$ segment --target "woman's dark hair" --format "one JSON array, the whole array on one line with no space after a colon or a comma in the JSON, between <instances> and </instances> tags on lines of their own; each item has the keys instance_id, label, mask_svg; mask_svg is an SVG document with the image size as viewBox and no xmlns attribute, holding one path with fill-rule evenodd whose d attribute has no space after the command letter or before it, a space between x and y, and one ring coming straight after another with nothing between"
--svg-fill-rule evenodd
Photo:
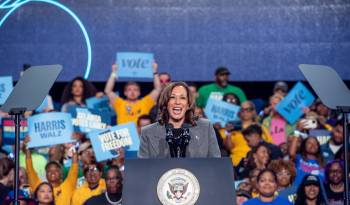
<instances>
[{"instance_id":1,"label":"woman's dark hair","mask_svg":"<svg viewBox=\"0 0 350 205\"><path fill-rule=\"evenodd\" d=\"M79 76L80 77L76 77L72 80L66 85L61 98L61 102L62 106L63 104L72 100L73 100L72 90L73 84L76 81L81 81L83 84L83 92L82 101L85 105L85 101L87 98L95 96L97 91L93 84L83 78Z\"/></svg>"},{"instance_id":2,"label":"woman's dark hair","mask_svg":"<svg viewBox=\"0 0 350 205\"><path fill-rule=\"evenodd\" d=\"M256 147L252 148L252 149L248 154L248 158L247 167L248 165L249 169L253 169L257 168L256 165L254 158L254 154L258 152L257 151L261 148L259 147L265 147L267 149L269 156L269 161L266 166L268 166L269 163L271 159L271 151L265 144L261 143L259 143Z\"/></svg>"},{"instance_id":3,"label":"woman's dark hair","mask_svg":"<svg viewBox=\"0 0 350 205\"><path fill-rule=\"evenodd\" d=\"M52 203L51 201L50 205L55 205L54 190L52 185L48 182L44 182L40 183L37 187L34 192L33 197L37 203L38 201L38 193L40 188L45 185L48 185L52 191Z\"/></svg>"},{"instance_id":4,"label":"woman's dark hair","mask_svg":"<svg viewBox=\"0 0 350 205\"><path fill-rule=\"evenodd\" d=\"M262 169L257 176L257 182L259 181L263 174L267 172L271 173L276 183L277 183L277 176L275 172L271 169L267 168L263 169Z\"/></svg>"},{"instance_id":5,"label":"woman's dark hair","mask_svg":"<svg viewBox=\"0 0 350 205\"><path fill-rule=\"evenodd\" d=\"M195 100L193 96L192 96L187 84L183 82L172 82L164 88L158 100L159 112L158 116L160 124L164 124L168 123L169 119L169 114L167 109L168 103L170 99L172 91L175 87L179 87L180 86L184 87L187 93L189 108L186 112L185 115L185 123L189 123L189 124L193 125L197 124L195 123L196 117L194 116L195 106Z\"/></svg>"},{"instance_id":6,"label":"woman's dark hair","mask_svg":"<svg viewBox=\"0 0 350 205\"><path fill-rule=\"evenodd\" d=\"M318 176L308 174L304 176L302 181L297 190L297 194L296 199L294 204L297 205L307 205L306 200L306 198L305 187L309 185L305 184L306 180L309 176L315 176L317 179L318 180L317 185L319 188L319 195L318 193L316 204L319 205L323 205L327 204L326 201L326 199L323 193L323 190L319 177L316 177Z\"/></svg>"},{"instance_id":7,"label":"woman's dark hair","mask_svg":"<svg viewBox=\"0 0 350 205\"><path fill-rule=\"evenodd\" d=\"M320 144L316 137L312 136L309 136L309 137L303 140L301 144L300 149L301 156L305 161L309 160L307 158L306 145L307 141L313 139L317 142L318 148L318 150L316 154L316 159L318 163L321 167L324 167L325 165L325 161L321 152L321 149Z\"/></svg>"}]
</instances>

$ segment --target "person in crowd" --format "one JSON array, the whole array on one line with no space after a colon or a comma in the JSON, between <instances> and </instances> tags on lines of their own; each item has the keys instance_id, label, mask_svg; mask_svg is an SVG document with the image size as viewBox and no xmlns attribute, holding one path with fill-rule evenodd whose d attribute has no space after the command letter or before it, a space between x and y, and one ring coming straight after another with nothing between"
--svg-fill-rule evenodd
<instances>
[{"instance_id":1,"label":"person in crowd","mask_svg":"<svg viewBox=\"0 0 350 205\"><path fill-rule=\"evenodd\" d=\"M251 192L250 192L253 198L257 197L258 196L257 181L257 177L259 174L261 170L261 169L256 168L251 170L250 169L249 176L249 182L251 186Z\"/></svg>"},{"instance_id":2,"label":"person in crowd","mask_svg":"<svg viewBox=\"0 0 350 205\"><path fill-rule=\"evenodd\" d=\"M277 177L273 170L267 169L263 169L263 171L262 169L257 177L257 189L259 194L258 197L249 200L244 203L243 205L268 205L266 204L273 205L293 205L289 201L279 196L276 196L275 193L277 190L278 185L277 184Z\"/></svg>"},{"instance_id":3,"label":"person in crowd","mask_svg":"<svg viewBox=\"0 0 350 205\"><path fill-rule=\"evenodd\" d=\"M324 172L325 162L321 152L320 145L316 137L310 136L303 140L300 146L300 154L297 154L298 146L297 148L298 141L298 137L294 136L293 135L289 152L291 159L295 161L297 173L294 183L297 187L299 185L303 177L307 174L313 174L318 176L322 179L324 179Z\"/></svg>"},{"instance_id":4,"label":"person in crowd","mask_svg":"<svg viewBox=\"0 0 350 205\"><path fill-rule=\"evenodd\" d=\"M337 115L336 113L331 111L326 105L324 105L322 101L318 98L314 103L312 107L313 107L313 111L317 113L319 116L319 121L323 124L328 124L332 126L335 126L337 122Z\"/></svg>"},{"instance_id":5,"label":"person in crowd","mask_svg":"<svg viewBox=\"0 0 350 205\"><path fill-rule=\"evenodd\" d=\"M194 117L194 100L187 85L183 82L173 82L166 87L162 92L159 100L160 120L157 122L142 128L141 133L138 157L143 158L163 158L172 157L176 158L181 157L220 157L220 152L212 124L207 119L199 119Z\"/></svg>"},{"instance_id":6,"label":"person in crowd","mask_svg":"<svg viewBox=\"0 0 350 205\"><path fill-rule=\"evenodd\" d=\"M57 144L59 145L55 145L49 148L48 155L48 160L51 161L56 161L60 163L61 164L65 163L64 162L65 154L65 146L62 144Z\"/></svg>"},{"instance_id":7,"label":"person in crowd","mask_svg":"<svg viewBox=\"0 0 350 205\"><path fill-rule=\"evenodd\" d=\"M254 104L250 101L246 101L241 104L240 110L238 114L240 119L240 123L236 122L238 124L234 124L230 127L228 123L224 129L220 129L220 134L223 139L224 144L227 150L230 151L230 155L233 165L237 166L238 164L246 155L250 150L250 148L247 143L243 136L242 131L251 125L258 125L257 116ZM272 139L270 135L268 130L260 126L262 129L262 139L267 142L271 143Z\"/></svg>"},{"instance_id":8,"label":"person in crowd","mask_svg":"<svg viewBox=\"0 0 350 205\"><path fill-rule=\"evenodd\" d=\"M326 143L321 146L321 151L324 158L327 162L335 159L335 155L341 148L343 144L344 139L343 132L343 125L341 121L337 121L337 122L333 129L332 130L332 134L330 140Z\"/></svg>"},{"instance_id":9,"label":"person in crowd","mask_svg":"<svg viewBox=\"0 0 350 205\"><path fill-rule=\"evenodd\" d=\"M55 205L55 201L54 190L53 186L48 182L41 182L37 187L34 192L33 197L37 204L38 205Z\"/></svg>"},{"instance_id":10,"label":"person in crowd","mask_svg":"<svg viewBox=\"0 0 350 205\"><path fill-rule=\"evenodd\" d=\"M250 194L246 191L242 190L240 190L236 192L236 205L241 205L245 202L252 198Z\"/></svg>"},{"instance_id":11,"label":"person in crowd","mask_svg":"<svg viewBox=\"0 0 350 205\"><path fill-rule=\"evenodd\" d=\"M65 205L70 204L72 196L76 187L77 180L78 174L78 155L74 151L72 159L72 165L70 169L69 173L66 179L62 182L62 165L55 161L51 161L47 163L45 168L46 172L46 179L53 187L55 202L56 205ZM26 149L26 159L25 159L28 176L29 185L31 190L35 190L42 181L38 176L33 166L33 161L31 155L31 151L28 149ZM28 138L25 142L29 141Z\"/></svg>"},{"instance_id":12,"label":"person in crowd","mask_svg":"<svg viewBox=\"0 0 350 205\"><path fill-rule=\"evenodd\" d=\"M325 197L322 189L322 185L318 176L314 175L305 175L299 187L298 187L295 205L325 205L327 204L326 197Z\"/></svg>"},{"instance_id":13,"label":"person in crowd","mask_svg":"<svg viewBox=\"0 0 350 205\"><path fill-rule=\"evenodd\" d=\"M278 94L285 97L288 93L288 84L286 82L282 81L277 81L274 86L273 90L273 94Z\"/></svg>"},{"instance_id":14,"label":"person in crowd","mask_svg":"<svg viewBox=\"0 0 350 205\"><path fill-rule=\"evenodd\" d=\"M150 93L143 98L139 99L140 95L140 86L135 82L129 82L125 85L124 90L124 94L126 97L126 99L121 98L114 93L113 90L117 76L117 65L115 64L112 65L112 72L106 84L104 92L108 95L110 104L114 109L118 117L117 120L117 124L120 124L129 122L133 122L137 123L137 119L142 115L149 113L151 109L155 104L161 91L161 86L158 74L158 65L155 63L153 63L153 67L154 81L153 79L154 89Z\"/></svg>"},{"instance_id":15,"label":"person in crowd","mask_svg":"<svg viewBox=\"0 0 350 205\"><path fill-rule=\"evenodd\" d=\"M12 169L14 165L12 161L10 159L6 158L0 158L0 204L1 204L5 201L6 197L10 190L10 189L7 185L8 183L10 170Z\"/></svg>"},{"instance_id":16,"label":"person in crowd","mask_svg":"<svg viewBox=\"0 0 350 205\"><path fill-rule=\"evenodd\" d=\"M81 77L77 77L67 84L63 91L63 93L61 99L61 106L62 104L61 111L63 112L67 112L69 106L78 106L85 107L86 105L86 99L92 97L96 96L97 92L96 88L93 85L93 84Z\"/></svg>"},{"instance_id":17,"label":"person in crowd","mask_svg":"<svg viewBox=\"0 0 350 205\"><path fill-rule=\"evenodd\" d=\"M161 88L162 91L170 82L171 84L171 77L169 73L165 72L161 72L159 73L159 77ZM151 117L152 123L156 122L158 117L158 111L159 109L157 99L156 104L152 108L149 113L150 117Z\"/></svg>"},{"instance_id":18,"label":"person in crowd","mask_svg":"<svg viewBox=\"0 0 350 205\"><path fill-rule=\"evenodd\" d=\"M264 120L263 118L262 126L269 130L271 136L273 140L273 144L278 145L282 143L287 142L287 137L293 133L295 129L295 125L290 125L278 112L276 109L277 104L284 98L282 95L276 93L270 97L269 104L269 114Z\"/></svg>"},{"instance_id":19,"label":"person in crowd","mask_svg":"<svg viewBox=\"0 0 350 205\"><path fill-rule=\"evenodd\" d=\"M122 180L122 175L118 167L116 166L112 166L107 169L105 176L106 175L105 179L106 183L106 192L103 193L99 195L91 197L91 198L86 201L85 201L84 205L97 205L95 204L102 205L121 205L122 203L122 189L123 185Z\"/></svg>"},{"instance_id":20,"label":"person in crowd","mask_svg":"<svg viewBox=\"0 0 350 205\"><path fill-rule=\"evenodd\" d=\"M271 143L267 142L262 138L263 130L260 125L253 124L244 129L242 133L249 147L252 148L256 147L259 144L264 144L271 152L271 160L274 160L279 159L283 157L283 155L279 147Z\"/></svg>"},{"instance_id":21,"label":"person in crowd","mask_svg":"<svg viewBox=\"0 0 350 205\"><path fill-rule=\"evenodd\" d=\"M137 123L137 129L139 136L141 133L141 128L152 123L152 119L151 119L150 115L142 115L138 118Z\"/></svg>"},{"instance_id":22,"label":"person in crowd","mask_svg":"<svg viewBox=\"0 0 350 205\"><path fill-rule=\"evenodd\" d=\"M325 169L325 189L329 205L343 205L344 203L344 193L345 189L344 180L344 165L343 161L338 160L334 160L327 164L326 168Z\"/></svg>"},{"instance_id":23,"label":"person in crowd","mask_svg":"<svg viewBox=\"0 0 350 205\"><path fill-rule=\"evenodd\" d=\"M242 102L246 101L246 96L244 92L238 87L228 84L230 72L226 67L218 67L215 72L215 83L213 83L206 85L202 86L198 91L199 95L196 101L196 104L199 108L204 109L206 105L208 98L213 98L218 100L222 100L224 94L229 93L233 93L239 98L240 102Z\"/></svg>"},{"instance_id":24,"label":"person in crowd","mask_svg":"<svg viewBox=\"0 0 350 205\"><path fill-rule=\"evenodd\" d=\"M254 169L258 169L261 170L267 168L270 162L271 158L271 152L269 148L264 144L260 143L255 147L248 153L246 158L242 159L236 170L237 170L238 178L241 179L245 178L249 176L249 172Z\"/></svg>"},{"instance_id":25,"label":"person in crowd","mask_svg":"<svg viewBox=\"0 0 350 205\"><path fill-rule=\"evenodd\" d=\"M85 201L93 196L99 195L100 194L104 192L106 188L105 180L101 178L103 165L98 163L91 163L84 166L83 171L85 179L85 183L80 187L76 189L73 195L71 205L83 205Z\"/></svg>"},{"instance_id":26,"label":"person in crowd","mask_svg":"<svg viewBox=\"0 0 350 205\"><path fill-rule=\"evenodd\" d=\"M19 186L21 189L25 189L29 188L27 172L26 171L23 167L20 167L19 170ZM14 186L15 181L14 183L15 168L12 168L9 173L8 181L7 186L11 187L15 187ZM29 192L28 193L29 195Z\"/></svg>"},{"instance_id":27,"label":"person in crowd","mask_svg":"<svg viewBox=\"0 0 350 205\"><path fill-rule=\"evenodd\" d=\"M294 163L288 160L284 160L280 159L279 160L275 160L273 161L269 164L269 168L273 170L276 174L277 176L277 180L278 188L277 190L280 196L288 200L292 203L294 203L296 195L297 187L293 186L293 183L296 176L296 171Z\"/></svg>"}]
</instances>

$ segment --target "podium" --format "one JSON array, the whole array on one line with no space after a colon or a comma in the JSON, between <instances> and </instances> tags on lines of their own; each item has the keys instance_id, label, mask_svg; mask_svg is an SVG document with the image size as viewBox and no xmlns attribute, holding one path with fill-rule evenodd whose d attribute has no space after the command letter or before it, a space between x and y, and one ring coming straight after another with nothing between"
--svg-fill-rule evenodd
<instances>
[{"instance_id":1,"label":"podium","mask_svg":"<svg viewBox=\"0 0 350 205\"><path fill-rule=\"evenodd\" d=\"M123 182L123 205L136 205L145 204L160 205L164 204L171 205L180 205L184 204L189 205L193 204L200 205L204 205L223 204L227 205L236 203L236 199L234 185L233 167L230 158L183 158L177 159L174 158L170 159L126 159L125 166L125 174Z\"/></svg>"}]
</instances>

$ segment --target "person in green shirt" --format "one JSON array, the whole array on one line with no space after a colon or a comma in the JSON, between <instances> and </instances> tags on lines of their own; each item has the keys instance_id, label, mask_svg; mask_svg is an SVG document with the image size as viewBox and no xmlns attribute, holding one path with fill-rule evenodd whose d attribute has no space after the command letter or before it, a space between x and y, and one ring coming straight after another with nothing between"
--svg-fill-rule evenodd
<instances>
[{"instance_id":1,"label":"person in green shirt","mask_svg":"<svg viewBox=\"0 0 350 205\"><path fill-rule=\"evenodd\" d=\"M202 86L199 90L199 95L196 101L196 104L198 108L204 109L206 105L208 98L213 98L218 100L222 100L223 96L228 93L234 93L239 99L241 103L247 101L246 96L242 89L238 87L228 84L230 72L226 67L218 67L215 72L215 83L213 83L206 85Z\"/></svg>"}]
</instances>

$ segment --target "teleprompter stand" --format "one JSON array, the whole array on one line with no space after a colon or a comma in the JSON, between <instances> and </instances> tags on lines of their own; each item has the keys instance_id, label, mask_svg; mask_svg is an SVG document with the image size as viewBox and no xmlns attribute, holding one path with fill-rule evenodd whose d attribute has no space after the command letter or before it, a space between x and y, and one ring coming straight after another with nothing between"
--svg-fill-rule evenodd
<instances>
[{"instance_id":1,"label":"teleprompter stand","mask_svg":"<svg viewBox=\"0 0 350 205\"><path fill-rule=\"evenodd\" d=\"M20 137L20 124L21 118L26 111L32 111L36 109L42 102L60 73L62 69L62 65L49 65L45 66L35 66L30 68L26 70L21 78L17 83L10 95L4 104L0 109L5 112L7 112L14 117L15 125L15 166L14 183L14 204L19 205L19 167Z\"/></svg>"},{"instance_id":2,"label":"teleprompter stand","mask_svg":"<svg viewBox=\"0 0 350 205\"><path fill-rule=\"evenodd\" d=\"M341 113L343 118L344 151L345 171L345 196L344 205L350 205L349 196L349 176L348 178L349 170L349 159L348 155L349 151L348 119L348 115L350 112L350 92L344 83L335 70L327 66L319 65L312 65L302 64L298 66L302 72L309 83L321 100L326 106Z\"/></svg>"}]
</instances>

